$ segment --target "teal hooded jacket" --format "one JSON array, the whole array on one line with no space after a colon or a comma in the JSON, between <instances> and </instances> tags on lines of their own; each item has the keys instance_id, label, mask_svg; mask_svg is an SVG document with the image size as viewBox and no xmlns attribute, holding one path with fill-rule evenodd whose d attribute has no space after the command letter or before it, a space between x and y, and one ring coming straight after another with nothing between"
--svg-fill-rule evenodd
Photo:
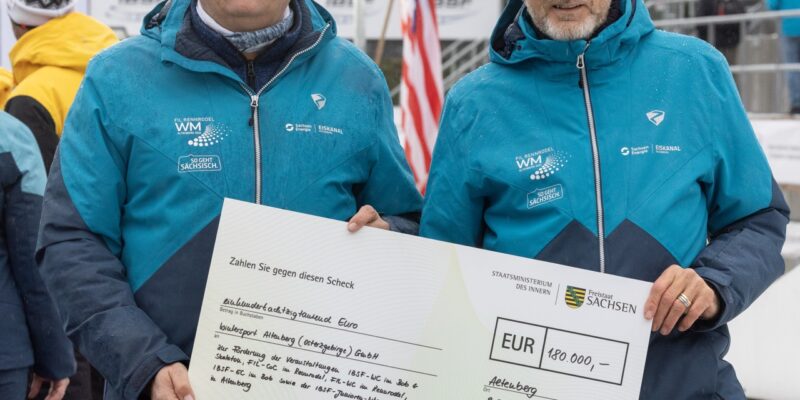
<instances>
[{"instance_id":1,"label":"teal hooded jacket","mask_svg":"<svg viewBox=\"0 0 800 400\"><path fill-rule=\"evenodd\" d=\"M339 220L347 220L367 203L388 217L419 213L422 200L416 189L394 127L391 101L385 79L369 58L337 34L331 15L313 1L291 1L296 20L304 29L276 73L257 91L251 89L191 29L190 0L173 0L162 3L146 17L141 36L125 40L93 58L70 113L46 189L37 257L71 339L107 380L106 399L136 399L157 371L166 364L189 360L223 199L227 197ZM389 218L395 229L403 223Z\"/></svg>"},{"instance_id":2,"label":"teal hooded jacket","mask_svg":"<svg viewBox=\"0 0 800 400\"><path fill-rule=\"evenodd\" d=\"M511 0L492 35L491 62L468 75L451 90L447 98L433 160L420 230L422 236L653 282L670 264L695 269L719 295L723 310L714 321L699 321L688 333L652 334L641 395L641 399L745 399L732 367L723 359L730 341L725 324L742 311L785 270L780 253L789 213L749 122L724 58L711 46L695 38L656 30L641 0L620 0L621 16L590 40L556 41L540 37L524 16L523 1Z\"/></svg>"}]
</instances>

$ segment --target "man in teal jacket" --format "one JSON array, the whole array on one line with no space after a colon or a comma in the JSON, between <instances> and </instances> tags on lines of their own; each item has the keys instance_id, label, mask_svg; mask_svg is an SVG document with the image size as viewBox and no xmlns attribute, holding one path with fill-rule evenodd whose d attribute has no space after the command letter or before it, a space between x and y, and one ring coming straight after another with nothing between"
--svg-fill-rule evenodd
<instances>
[{"instance_id":1,"label":"man in teal jacket","mask_svg":"<svg viewBox=\"0 0 800 400\"><path fill-rule=\"evenodd\" d=\"M729 341L727 323L745 309L785 270L780 253L789 213L750 125L724 58L712 46L694 38L656 30L641 0L527 0L511 0L492 37L491 63L468 75L448 94L420 228L423 236L622 276L656 282L644 310L653 327L641 394L643 400L744 399L744 393L730 364L723 360Z\"/></svg>"},{"instance_id":2,"label":"man in teal jacket","mask_svg":"<svg viewBox=\"0 0 800 400\"><path fill-rule=\"evenodd\" d=\"M184 364L190 357L223 198L228 197L340 220L351 220L355 228L368 224L414 233L421 204L394 128L391 102L384 78L376 66L350 43L338 37L331 15L313 1L171 0L158 5L146 18L141 36L127 40L94 57L70 113L48 183L37 255L71 337L80 350L107 380L106 399L137 399L140 395L185 400L191 397Z\"/></svg>"}]
</instances>

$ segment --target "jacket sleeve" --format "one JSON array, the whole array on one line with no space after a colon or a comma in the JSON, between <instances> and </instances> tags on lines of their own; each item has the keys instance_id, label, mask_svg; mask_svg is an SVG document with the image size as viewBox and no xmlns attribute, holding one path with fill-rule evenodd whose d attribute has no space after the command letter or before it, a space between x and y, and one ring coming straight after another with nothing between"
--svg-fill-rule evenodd
<instances>
[{"instance_id":1,"label":"jacket sleeve","mask_svg":"<svg viewBox=\"0 0 800 400\"><path fill-rule=\"evenodd\" d=\"M722 309L718 317L710 321L701 321L693 328L697 330L711 330L727 323L744 310L784 272L785 266L781 253L790 211L777 185L773 180L770 168L750 124L724 60L720 55L714 75L726 83L720 90L720 107L710 114L720 116L713 128L715 153L713 169L703 181L709 217L708 221L709 243L692 264L700 276L710 283L720 298Z\"/></svg>"},{"instance_id":2,"label":"jacket sleeve","mask_svg":"<svg viewBox=\"0 0 800 400\"><path fill-rule=\"evenodd\" d=\"M3 218L9 254L9 263L11 272L22 299L27 323L34 354L34 372L40 376L49 379L62 379L71 376L76 369L72 346L63 329L55 304L49 294L34 261L36 238L45 182L44 168L33 138L29 131L20 124L18 129L4 129L4 141L15 145L13 151L0 157L3 201Z\"/></svg>"},{"instance_id":3,"label":"jacket sleeve","mask_svg":"<svg viewBox=\"0 0 800 400\"><path fill-rule=\"evenodd\" d=\"M381 85L377 91L377 98L373 103L375 110L375 121L373 125L377 136L376 140L371 149L373 164L367 181L359 190L357 197L358 207L369 204L373 206L389 224L392 231L413 234L417 234L419 229L419 217L422 205L422 198L416 186L398 138L393 116L393 109L390 96L384 80L380 79Z\"/></svg>"},{"instance_id":4,"label":"jacket sleeve","mask_svg":"<svg viewBox=\"0 0 800 400\"><path fill-rule=\"evenodd\" d=\"M470 117L462 112L454 99L456 88L450 93L444 107L440 129L433 156L430 175L423 212L420 231L421 236L470 246L482 246L484 228L483 223L484 198L480 191L481 186L479 182L475 182L469 162L468 144L466 140L468 126L462 120Z\"/></svg>"},{"instance_id":5,"label":"jacket sleeve","mask_svg":"<svg viewBox=\"0 0 800 400\"><path fill-rule=\"evenodd\" d=\"M68 334L78 348L106 379L110 389L123 399L136 399L159 369L170 363L189 359L177 346L169 343L165 334L135 303L132 290L126 278L126 267L120 259L124 245L121 230L124 202L126 198L126 174L125 149L122 142L113 140L111 133L122 136L105 113L105 105L95 85L91 66L73 105L48 181L45 193L37 255L46 282L59 307Z\"/></svg>"},{"instance_id":6,"label":"jacket sleeve","mask_svg":"<svg viewBox=\"0 0 800 400\"><path fill-rule=\"evenodd\" d=\"M10 99L6 105L6 111L24 123L31 131L36 139L44 163L45 169L48 174L59 140L55 124L52 117L44 106L32 97L19 95Z\"/></svg>"}]
</instances>

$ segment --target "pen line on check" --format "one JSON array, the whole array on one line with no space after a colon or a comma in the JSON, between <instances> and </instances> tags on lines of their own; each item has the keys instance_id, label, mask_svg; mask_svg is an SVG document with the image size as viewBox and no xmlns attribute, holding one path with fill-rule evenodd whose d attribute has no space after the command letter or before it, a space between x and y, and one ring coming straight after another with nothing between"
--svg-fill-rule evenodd
<instances>
[{"instance_id":1,"label":"pen line on check","mask_svg":"<svg viewBox=\"0 0 800 400\"><path fill-rule=\"evenodd\" d=\"M303 348L290 346L269 341L252 338L246 338L238 335L217 331L214 332L217 334L239 338L283 347L300 350L322 355L364 363L388 368L398 370L434 377L439 377L435 374L418 371L383 364L352 358L347 358Z\"/></svg>"},{"instance_id":2,"label":"pen line on check","mask_svg":"<svg viewBox=\"0 0 800 400\"><path fill-rule=\"evenodd\" d=\"M526 397L528 397L529 396L525 393L510 389L502 388L494 386L484 385L484 388L501 390L522 395ZM537 398L539 398L547 400L557 400L556 398L552 398L548 397L540 396L534 394L532 397Z\"/></svg>"},{"instance_id":3,"label":"pen line on check","mask_svg":"<svg viewBox=\"0 0 800 400\"><path fill-rule=\"evenodd\" d=\"M431 346L395 339L380 336L361 332L319 324L279 316L250 310L231 306L229 305L220 305L220 307L249 312L270 317L316 326L326 328L332 329L355 334L386 340L415 346L435 350L441 351L444 349Z\"/></svg>"}]
</instances>

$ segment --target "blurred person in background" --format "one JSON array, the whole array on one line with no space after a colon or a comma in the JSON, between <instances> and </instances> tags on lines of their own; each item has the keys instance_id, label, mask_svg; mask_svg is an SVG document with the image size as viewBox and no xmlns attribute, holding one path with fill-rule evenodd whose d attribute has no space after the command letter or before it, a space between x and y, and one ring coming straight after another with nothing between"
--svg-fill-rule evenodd
<instances>
[{"instance_id":1,"label":"blurred person in background","mask_svg":"<svg viewBox=\"0 0 800 400\"><path fill-rule=\"evenodd\" d=\"M13 76L13 86L5 104L1 107L22 122L30 129L36 140L47 173L61 135L66 117L83 77L88 62L94 55L119 41L112 30L95 19L74 11L75 0L5 0L14 35L18 40L10 51ZM73 378L65 399L90 400L92 383L92 368L78 352L78 372Z\"/></svg>"},{"instance_id":2,"label":"blurred person in background","mask_svg":"<svg viewBox=\"0 0 800 400\"><path fill-rule=\"evenodd\" d=\"M63 128L65 119L82 79L89 60L101 50L116 43L118 39L110 28L90 17L74 11L75 0L5 0L14 34L18 40L9 53L12 67L14 86L5 106L5 110L27 125L36 138L45 166L48 171Z\"/></svg>"},{"instance_id":3,"label":"blurred person in background","mask_svg":"<svg viewBox=\"0 0 800 400\"><path fill-rule=\"evenodd\" d=\"M0 111L0 314L2 321L0 332L0 400L20 400L39 395L43 382L51 383L45 400L62 400L69 383L69 377L76 371L72 347L63 329L55 304L49 295L35 263L34 255L38 225L46 180L44 168L33 134L23 124L5 112ZM29 374L32 369L33 375L28 391Z\"/></svg>"},{"instance_id":4,"label":"blurred person in background","mask_svg":"<svg viewBox=\"0 0 800 400\"><path fill-rule=\"evenodd\" d=\"M793 17L782 19L781 48L784 62L789 63L800 63L800 17ZM787 75L789 89L790 105L790 114L800 114L800 72L788 72ZM800 0L767 0L767 7L773 10L787 10L800 9Z\"/></svg>"},{"instance_id":5,"label":"blurred person in background","mask_svg":"<svg viewBox=\"0 0 800 400\"><path fill-rule=\"evenodd\" d=\"M709 25L703 25L698 26L698 37L710 43L720 51L725 57L729 65L736 65L737 51L741 34L740 23L734 23L714 24L711 29L713 29L714 36L713 43L709 31ZM745 5L742 0L699 0L696 4L697 9L696 16L720 16L742 14L746 12Z\"/></svg>"}]
</instances>

